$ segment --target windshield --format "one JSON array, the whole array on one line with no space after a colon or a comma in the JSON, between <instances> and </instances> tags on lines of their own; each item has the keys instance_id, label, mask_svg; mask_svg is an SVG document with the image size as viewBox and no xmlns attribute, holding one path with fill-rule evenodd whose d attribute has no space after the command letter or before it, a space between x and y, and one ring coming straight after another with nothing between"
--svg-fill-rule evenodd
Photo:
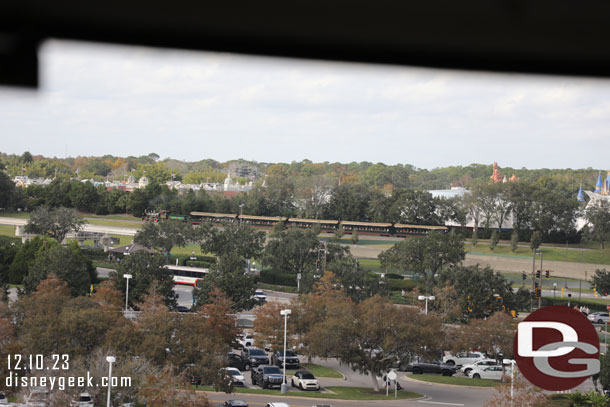
<instances>
[{"instance_id":1,"label":"windshield","mask_svg":"<svg viewBox=\"0 0 610 407\"><path fill-rule=\"evenodd\" d=\"M287 350L285 354L288 357L295 357L297 356L296 353L290 350ZM282 357L284 356L284 352L283 351L279 351L278 353L280 357Z\"/></svg>"},{"instance_id":2,"label":"windshield","mask_svg":"<svg viewBox=\"0 0 610 407\"><path fill-rule=\"evenodd\" d=\"M264 374L282 374L281 370L277 367L264 367L263 370Z\"/></svg>"},{"instance_id":3,"label":"windshield","mask_svg":"<svg viewBox=\"0 0 610 407\"><path fill-rule=\"evenodd\" d=\"M316 378L312 375L314 374L308 373L305 373L301 374L301 379L314 379Z\"/></svg>"},{"instance_id":4,"label":"windshield","mask_svg":"<svg viewBox=\"0 0 610 407\"><path fill-rule=\"evenodd\" d=\"M240 376L241 374L242 373L237 370L230 369L229 371L228 369L228 373L234 376Z\"/></svg>"},{"instance_id":5,"label":"windshield","mask_svg":"<svg viewBox=\"0 0 610 407\"><path fill-rule=\"evenodd\" d=\"M263 350L257 349L250 349L250 355L253 356L266 356L266 354Z\"/></svg>"}]
</instances>

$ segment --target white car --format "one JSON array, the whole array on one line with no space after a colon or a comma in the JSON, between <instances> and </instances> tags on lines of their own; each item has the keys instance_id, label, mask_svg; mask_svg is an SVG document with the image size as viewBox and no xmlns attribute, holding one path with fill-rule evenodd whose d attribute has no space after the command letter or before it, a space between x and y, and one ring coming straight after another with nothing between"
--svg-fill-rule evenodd
<instances>
[{"instance_id":1,"label":"white car","mask_svg":"<svg viewBox=\"0 0 610 407\"><path fill-rule=\"evenodd\" d=\"M238 368L228 367L226 368L222 368L221 371L224 371L226 375L230 376L231 379L233 383L233 385L238 386L245 386L245 378Z\"/></svg>"},{"instance_id":2,"label":"white car","mask_svg":"<svg viewBox=\"0 0 610 407\"><path fill-rule=\"evenodd\" d=\"M320 390L320 386L318 381L313 374L307 371L298 371L291 377L291 384L293 387L297 387L302 390Z\"/></svg>"},{"instance_id":3,"label":"white car","mask_svg":"<svg viewBox=\"0 0 610 407\"><path fill-rule=\"evenodd\" d=\"M457 366L462 366L470 364L473 364L478 361L485 359L487 359L486 355L480 352L462 352L455 355L447 354L443 357L442 361L447 364Z\"/></svg>"},{"instance_id":4,"label":"white car","mask_svg":"<svg viewBox=\"0 0 610 407\"><path fill-rule=\"evenodd\" d=\"M249 347L253 346L254 339L252 334L240 334L236 337L237 341L241 347Z\"/></svg>"},{"instance_id":5,"label":"white car","mask_svg":"<svg viewBox=\"0 0 610 407\"><path fill-rule=\"evenodd\" d=\"M271 403L267 403L265 407L290 407L290 405L286 403L280 402L273 402Z\"/></svg>"},{"instance_id":6,"label":"white car","mask_svg":"<svg viewBox=\"0 0 610 407\"><path fill-rule=\"evenodd\" d=\"M264 304L267 300L267 297L263 290L256 290L254 296L254 297L260 304Z\"/></svg>"},{"instance_id":7,"label":"white car","mask_svg":"<svg viewBox=\"0 0 610 407\"><path fill-rule=\"evenodd\" d=\"M95 404L93 399L90 394L85 392L86 393L80 393L77 399L73 404L74 407L91 407Z\"/></svg>"},{"instance_id":8,"label":"white car","mask_svg":"<svg viewBox=\"0 0 610 407\"><path fill-rule=\"evenodd\" d=\"M492 359L483 359L471 364L463 365L461 369L460 370L461 372L468 376L470 372L473 368L479 368L499 365L499 364L496 360Z\"/></svg>"},{"instance_id":9,"label":"white car","mask_svg":"<svg viewBox=\"0 0 610 407\"><path fill-rule=\"evenodd\" d=\"M586 317L593 323L600 324L608 323L610 318L609 317L609 313L607 312L596 312L594 313L590 314Z\"/></svg>"},{"instance_id":10,"label":"white car","mask_svg":"<svg viewBox=\"0 0 610 407\"><path fill-rule=\"evenodd\" d=\"M471 378L476 379L480 379L501 380L503 375L503 370L502 366L498 365L496 366L492 366L476 368L472 369L468 375ZM505 368L504 374L510 377L510 368Z\"/></svg>"}]
</instances>

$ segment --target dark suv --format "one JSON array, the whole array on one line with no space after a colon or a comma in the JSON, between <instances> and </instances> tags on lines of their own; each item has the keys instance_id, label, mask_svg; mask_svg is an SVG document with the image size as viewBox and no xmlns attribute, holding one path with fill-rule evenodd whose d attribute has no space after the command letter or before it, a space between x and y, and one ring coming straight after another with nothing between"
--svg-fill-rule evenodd
<instances>
[{"instance_id":1,"label":"dark suv","mask_svg":"<svg viewBox=\"0 0 610 407\"><path fill-rule=\"evenodd\" d=\"M440 361L432 361L421 360L409 363L403 371L414 373L412 374L433 373L440 374L444 376L451 376L457 372L457 367L444 363Z\"/></svg>"},{"instance_id":2,"label":"dark suv","mask_svg":"<svg viewBox=\"0 0 610 407\"><path fill-rule=\"evenodd\" d=\"M238 369L241 371L248 371L252 365L249 359L245 358L241 355L231 352L227 352L226 362L229 367L233 367Z\"/></svg>"},{"instance_id":3,"label":"dark suv","mask_svg":"<svg viewBox=\"0 0 610 407\"><path fill-rule=\"evenodd\" d=\"M258 385L264 389L275 386L280 387L282 383L283 379L282 372L279 367L275 366L267 365L262 365L252 369L251 374L252 385Z\"/></svg>"},{"instance_id":4,"label":"dark suv","mask_svg":"<svg viewBox=\"0 0 610 407\"><path fill-rule=\"evenodd\" d=\"M262 349L254 347L246 347L242 349L241 356L250 362L252 368L264 364L269 364L269 359L267 356L266 352Z\"/></svg>"},{"instance_id":5,"label":"dark suv","mask_svg":"<svg viewBox=\"0 0 610 407\"><path fill-rule=\"evenodd\" d=\"M286 369L300 369L300 362L296 353L290 350L286 350ZM273 353L271 359L271 363L278 366L283 367L284 359L284 354L283 350L278 350Z\"/></svg>"}]
</instances>

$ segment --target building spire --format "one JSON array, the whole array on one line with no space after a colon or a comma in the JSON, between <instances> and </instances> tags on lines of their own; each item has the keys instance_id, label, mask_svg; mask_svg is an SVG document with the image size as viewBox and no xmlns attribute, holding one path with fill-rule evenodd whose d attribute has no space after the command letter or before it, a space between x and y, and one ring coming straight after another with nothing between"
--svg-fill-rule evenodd
<instances>
[{"instance_id":1,"label":"building spire","mask_svg":"<svg viewBox=\"0 0 610 407\"><path fill-rule=\"evenodd\" d=\"M582 183L579 188L579 189L577 197L577 201L581 202L585 202L584 195L582 188Z\"/></svg>"},{"instance_id":2,"label":"building spire","mask_svg":"<svg viewBox=\"0 0 610 407\"><path fill-rule=\"evenodd\" d=\"M598 178L597 183L596 183L594 192L597 193L601 193L602 191L602 186L603 186L601 178L601 170L598 174Z\"/></svg>"}]
</instances>

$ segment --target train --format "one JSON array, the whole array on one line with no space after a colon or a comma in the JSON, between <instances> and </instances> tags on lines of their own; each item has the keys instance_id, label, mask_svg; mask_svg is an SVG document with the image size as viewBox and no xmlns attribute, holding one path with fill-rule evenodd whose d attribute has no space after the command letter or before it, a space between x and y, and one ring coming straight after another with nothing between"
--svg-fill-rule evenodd
<instances>
[{"instance_id":1,"label":"train","mask_svg":"<svg viewBox=\"0 0 610 407\"><path fill-rule=\"evenodd\" d=\"M334 233L341 228L346 236L351 234L397 237L419 236L427 234L431 231L441 231L446 233L449 229L445 226L415 225L410 224L392 223L364 222L315 219L294 218L281 216L272 217L224 213L192 212L188 215L173 215L168 211L163 210L159 211L147 211L143 217L143 221L150 220L154 221L175 220L197 224L208 222L216 224L232 223L236 222L262 229L271 229L277 224L281 222L287 227L295 227L309 230L317 224L321 232Z\"/></svg>"}]
</instances>

